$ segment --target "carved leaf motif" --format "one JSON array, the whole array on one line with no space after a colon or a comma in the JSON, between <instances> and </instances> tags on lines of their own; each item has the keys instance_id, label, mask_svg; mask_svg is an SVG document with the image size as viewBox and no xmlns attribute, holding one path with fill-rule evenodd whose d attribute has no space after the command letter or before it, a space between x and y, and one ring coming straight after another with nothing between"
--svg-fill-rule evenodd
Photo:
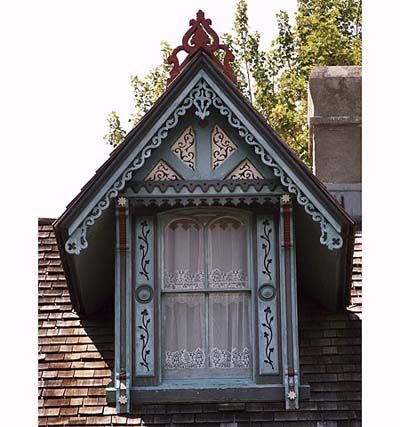
<instances>
[{"instance_id":1,"label":"carved leaf motif","mask_svg":"<svg viewBox=\"0 0 400 427\"><path fill-rule=\"evenodd\" d=\"M186 164L190 169L195 170L196 156L195 143L196 141L194 129L191 126L186 129L174 144L172 145L171 150L182 162Z\"/></svg>"},{"instance_id":2,"label":"carved leaf motif","mask_svg":"<svg viewBox=\"0 0 400 427\"><path fill-rule=\"evenodd\" d=\"M264 309L265 315L265 322L262 323L262 326L266 329L263 334L265 339L265 357L264 362L269 365L270 365L273 370L274 368L273 361L271 357L273 352L274 352L274 348L271 345L273 337L273 333L272 324L274 317L273 316L269 317L271 313L271 307L266 307L268 308Z\"/></svg>"},{"instance_id":3,"label":"carved leaf motif","mask_svg":"<svg viewBox=\"0 0 400 427\"><path fill-rule=\"evenodd\" d=\"M160 160L148 175L145 179L145 180L154 181L162 181L177 180L181 180L181 178L167 163L162 160Z\"/></svg>"},{"instance_id":4,"label":"carved leaf motif","mask_svg":"<svg viewBox=\"0 0 400 427\"><path fill-rule=\"evenodd\" d=\"M215 169L227 159L233 152L237 150L237 146L232 142L221 128L217 125L215 125L212 132L211 142L212 146L212 168Z\"/></svg>"},{"instance_id":5,"label":"carved leaf motif","mask_svg":"<svg viewBox=\"0 0 400 427\"><path fill-rule=\"evenodd\" d=\"M140 339L142 344L141 353L141 358L140 365L144 367L150 372L148 357L150 355L150 351L147 347L149 343L150 336L148 327L151 320L148 312L145 308L141 313L141 320L142 324L137 327L145 333L140 334Z\"/></svg>"},{"instance_id":6,"label":"carved leaf motif","mask_svg":"<svg viewBox=\"0 0 400 427\"><path fill-rule=\"evenodd\" d=\"M147 269L150 262L148 258L149 246L149 242L148 237L150 233L150 228L146 220L140 223L141 230L140 228L140 234L137 238L142 242L139 246L141 259L140 260L141 270L139 274L144 276L149 281L149 273ZM147 315L147 310L146 313Z\"/></svg>"},{"instance_id":7,"label":"carved leaf motif","mask_svg":"<svg viewBox=\"0 0 400 427\"><path fill-rule=\"evenodd\" d=\"M272 228L271 228L268 220L265 220L262 225L263 225L263 233L259 237L265 242L261 244L261 248L264 252L263 257L263 261L264 267L262 273L268 277L268 279L272 280L272 273L270 267L273 259L269 257L271 250L271 240L270 236L272 232Z\"/></svg>"},{"instance_id":8,"label":"carved leaf motif","mask_svg":"<svg viewBox=\"0 0 400 427\"><path fill-rule=\"evenodd\" d=\"M246 159L239 164L226 178L227 179L263 179L263 177L259 171L256 168L250 161Z\"/></svg>"}]
</instances>

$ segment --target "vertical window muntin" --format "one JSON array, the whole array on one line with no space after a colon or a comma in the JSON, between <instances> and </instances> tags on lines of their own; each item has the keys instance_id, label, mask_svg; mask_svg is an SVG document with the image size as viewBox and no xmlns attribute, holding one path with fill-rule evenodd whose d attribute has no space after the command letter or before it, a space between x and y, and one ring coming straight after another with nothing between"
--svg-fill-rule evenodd
<instances>
[{"instance_id":1,"label":"vertical window muntin","mask_svg":"<svg viewBox=\"0 0 400 427\"><path fill-rule=\"evenodd\" d=\"M198 209L175 210L160 214L160 271L160 315L161 329L160 351L162 379L209 378L249 378L253 377L254 351L252 304L252 287L253 267L250 261L252 257L251 228L250 213L237 209L226 209L204 210ZM202 223L203 243L204 286L190 289L180 288L173 289L165 285L165 273L166 259L164 255L167 245L165 239L165 231L169 225L181 220L187 220ZM171 369L172 366L166 367L166 305L164 301L173 296L203 297L204 301L203 317L205 330L199 334L205 337L205 343L204 347L206 351L204 365L202 355L195 349L188 349L184 365L179 361L180 369ZM209 279L209 248L211 240L208 236L211 226L222 220L235 221L244 227L244 244L246 257L247 281L246 286L241 286L242 280L238 280L239 285L235 287L211 287ZM231 349L228 353L221 356L221 352L213 351L210 344L212 340L209 329L211 324L210 313L212 309L212 302L218 304L218 300L224 300L232 298L237 303L242 297L241 308L247 322L247 335L246 346L243 345L243 351ZM185 366L196 366L196 369L186 369ZM174 355L170 354L168 359L170 363ZM239 279L244 277L239 275Z\"/></svg>"}]
</instances>

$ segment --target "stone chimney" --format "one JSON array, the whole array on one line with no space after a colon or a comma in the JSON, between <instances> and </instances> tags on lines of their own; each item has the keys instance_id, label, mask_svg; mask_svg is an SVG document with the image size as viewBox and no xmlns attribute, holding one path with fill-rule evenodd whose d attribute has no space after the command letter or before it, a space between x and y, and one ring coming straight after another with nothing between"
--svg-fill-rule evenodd
<instances>
[{"instance_id":1,"label":"stone chimney","mask_svg":"<svg viewBox=\"0 0 400 427\"><path fill-rule=\"evenodd\" d=\"M308 115L314 174L325 184L327 188L338 200L356 222L361 223L361 104L361 66L326 66L326 67L313 67L310 78L309 89Z\"/></svg>"}]
</instances>

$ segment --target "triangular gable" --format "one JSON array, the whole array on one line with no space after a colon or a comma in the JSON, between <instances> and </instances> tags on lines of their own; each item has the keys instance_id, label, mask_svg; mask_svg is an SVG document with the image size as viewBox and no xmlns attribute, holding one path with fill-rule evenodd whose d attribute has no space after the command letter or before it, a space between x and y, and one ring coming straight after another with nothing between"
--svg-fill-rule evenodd
<instances>
[{"instance_id":1,"label":"triangular gable","mask_svg":"<svg viewBox=\"0 0 400 427\"><path fill-rule=\"evenodd\" d=\"M320 242L331 250L341 248L343 244L342 221L351 221L348 217L312 174L280 139L272 129L263 121L232 84L220 71L204 52L199 52L166 92L162 98L144 118L139 126L141 131L140 136L134 131L129 134L124 143L90 183L86 190L73 203L74 216L72 220L68 209L55 225L67 225L68 237L64 245L67 253L77 255L88 246L87 231L110 205L111 201L123 191L126 185L146 163L154 151L163 144L172 129L176 127L183 117L192 111L199 120L204 120L211 114L217 114L225 118L242 142L251 147L264 165L271 169L287 192L295 197L298 203L312 219L320 225Z\"/></svg>"}]
</instances>

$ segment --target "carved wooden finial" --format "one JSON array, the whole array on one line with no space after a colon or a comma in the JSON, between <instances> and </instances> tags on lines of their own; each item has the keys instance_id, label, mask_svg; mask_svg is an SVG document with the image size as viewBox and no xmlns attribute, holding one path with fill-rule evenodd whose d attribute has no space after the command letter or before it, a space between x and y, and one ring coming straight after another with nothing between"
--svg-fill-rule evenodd
<instances>
[{"instance_id":1,"label":"carved wooden finial","mask_svg":"<svg viewBox=\"0 0 400 427\"><path fill-rule=\"evenodd\" d=\"M203 49L210 53L215 63L219 65L227 76L236 84L237 80L231 68L230 63L234 60L234 56L227 46L220 43L218 34L211 28L212 20L206 19L202 10L199 10L196 15L196 19L191 19L189 23L190 27L183 37L181 45L175 48L171 55L168 58L168 62L173 66L166 84L168 85L173 81L198 50ZM187 55L180 65L177 54L184 50ZM214 53L220 50L224 52L222 63Z\"/></svg>"}]
</instances>

